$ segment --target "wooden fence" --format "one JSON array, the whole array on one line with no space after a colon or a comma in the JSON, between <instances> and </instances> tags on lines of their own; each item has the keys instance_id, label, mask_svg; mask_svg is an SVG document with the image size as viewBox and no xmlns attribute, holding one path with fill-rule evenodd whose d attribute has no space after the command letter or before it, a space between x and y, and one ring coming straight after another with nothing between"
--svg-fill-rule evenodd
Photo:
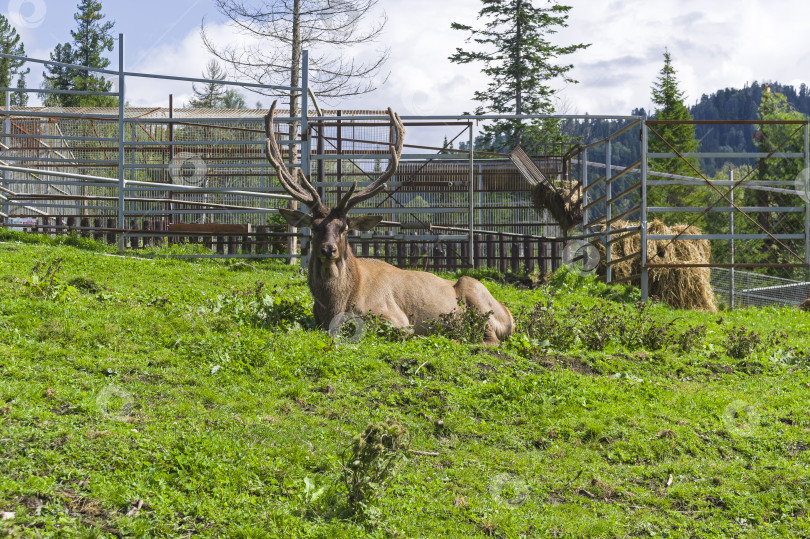
<instances>
[{"instance_id":1,"label":"wooden fence","mask_svg":"<svg viewBox=\"0 0 810 539\"><path fill-rule=\"evenodd\" d=\"M409 241L377 236L370 239L351 237L350 244L356 256L378 258L399 267L415 268L436 271L450 271L468 267L496 269L504 273L530 273L537 270L543 273L555 271L561 263L562 243L558 239L491 233L493 234L475 234L473 245L473 263L471 267L469 259L470 242L466 241Z\"/></svg>"},{"instance_id":2,"label":"wooden fence","mask_svg":"<svg viewBox=\"0 0 810 539\"><path fill-rule=\"evenodd\" d=\"M37 225L5 225L32 232L53 235L75 235L115 245L123 232L126 249L135 249L172 244L198 244L210 249L212 254L241 257L274 255L283 257L291 236L308 239L301 234L290 234L285 226L221 224L171 224L164 220L132 219L129 228L123 231L116 226L117 220L113 217L66 216L37 219ZM439 271L473 267L478 268L492 268L504 272L520 273L538 271L543 273L555 271L561 263L562 239L499 233L483 233L474 235L472 267L469 261L470 242L466 241L415 241L398 239L389 231L370 238L350 236L349 242L356 256L378 258L399 267Z\"/></svg>"}]
</instances>

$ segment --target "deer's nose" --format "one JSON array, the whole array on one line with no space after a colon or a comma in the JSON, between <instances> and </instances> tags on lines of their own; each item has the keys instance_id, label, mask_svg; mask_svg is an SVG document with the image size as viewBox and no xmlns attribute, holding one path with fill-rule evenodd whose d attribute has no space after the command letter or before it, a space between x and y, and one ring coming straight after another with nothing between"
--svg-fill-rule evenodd
<instances>
[{"instance_id":1,"label":"deer's nose","mask_svg":"<svg viewBox=\"0 0 810 539\"><path fill-rule=\"evenodd\" d=\"M333 257L335 252L337 251L336 247L328 245L322 245L320 251L321 249L321 254L326 257Z\"/></svg>"}]
</instances>

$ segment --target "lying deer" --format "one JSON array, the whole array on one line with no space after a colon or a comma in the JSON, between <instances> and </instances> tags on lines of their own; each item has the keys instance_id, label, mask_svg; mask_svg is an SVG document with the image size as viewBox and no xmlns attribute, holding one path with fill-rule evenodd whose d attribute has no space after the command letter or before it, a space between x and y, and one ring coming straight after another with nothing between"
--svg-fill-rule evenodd
<instances>
[{"instance_id":1,"label":"lying deer","mask_svg":"<svg viewBox=\"0 0 810 539\"><path fill-rule=\"evenodd\" d=\"M319 327L328 327L335 316L350 310L357 315L374 314L398 328L408 328L419 334L426 329L426 323L463 306L475 306L480 313L491 313L486 324L484 344L493 345L513 334L514 322L510 311L492 296L485 286L473 278L464 276L454 282L423 271L403 270L376 259L356 258L348 246L348 233L353 230L367 232L381 222L382 217L369 215L347 216L353 207L380 192L396 171L402 151L405 129L399 116L388 110L396 135L396 142L391 147L391 156L387 169L370 184L355 194L356 181L333 208L326 207L315 189L299 168L287 170L273 132L276 102L265 117L266 156L277 172L280 183L291 196L309 208L309 213L286 209L278 210L291 226L311 228L308 284L315 301L314 314Z\"/></svg>"}]
</instances>

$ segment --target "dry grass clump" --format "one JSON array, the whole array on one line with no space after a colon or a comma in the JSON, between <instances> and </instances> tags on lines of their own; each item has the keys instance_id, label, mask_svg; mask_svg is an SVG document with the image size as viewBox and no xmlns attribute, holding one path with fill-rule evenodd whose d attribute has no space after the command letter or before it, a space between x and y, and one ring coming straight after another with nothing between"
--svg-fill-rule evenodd
<instances>
[{"instance_id":1,"label":"dry grass clump","mask_svg":"<svg viewBox=\"0 0 810 539\"><path fill-rule=\"evenodd\" d=\"M565 181L558 181L554 187L543 183L539 183L532 187L532 197L535 208L539 210L548 210L564 231L568 231L575 226L582 223L583 218L582 205L582 187L577 182Z\"/></svg>"},{"instance_id":2,"label":"dry grass clump","mask_svg":"<svg viewBox=\"0 0 810 539\"><path fill-rule=\"evenodd\" d=\"M710 285L710 267L684 267L680 268L649 268L649 294L676 308L716 312L715 298ZM648 259L651 264L690 263L708 264L710 260L711 248L708 240L648 240ZM625 232L613 235L622 239L612 244L611 255L613 261L631 254L640 252L640 234L636 232ZM648 222L648 234L665 235L685 234L690 235L702 234L701 229L683 224L668 226L658 219ZM614 280L640 274L640 255L613 265L612 273ZM613 224L613 229L619 229L639 226L639 222L618 221ZM599 247L604 259L605 249L600 242ZM634 284L638 285L638 279L633 279Z\"/></svg>"}]
</instances>

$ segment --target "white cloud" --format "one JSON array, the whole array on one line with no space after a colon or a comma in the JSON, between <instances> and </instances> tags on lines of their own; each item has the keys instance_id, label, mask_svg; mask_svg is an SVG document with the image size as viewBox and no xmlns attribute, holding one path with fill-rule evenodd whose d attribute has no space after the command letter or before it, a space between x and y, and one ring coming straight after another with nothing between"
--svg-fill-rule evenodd
<instances>
[{"instance_id":1,"label":"white cloud","mask_svg":"<svg viewBox=\"0 0 810 539\"><path fill-rule=\"evenodd\" d=\"M606 5L586 0L571 0L570 27L557 34L563 42L591 42L591 47L572 56L574 76L584 83L565 90L580 112L626 114L635 106L651 107L650 87L663 63L663 49L669 47L688 104L697 101L701 96L726 87L741 87L754 80L777 80L784 83L800 83L801 56L810 48L810 39L803 28L810 13L810 4L797 0L776 0L770 3L751 0L714 0L710 4L701 0L619 1ZM623 83L606 88L591 78L594 63L632 56L632 61L613 66L612 76ZM622 99L617 99L613 90L619 86L631 92L621 91Z\"/></svg>"},{"instance_id":2,"label":"white cloud","mask_svg":"<svg viewBox=\"0 0 810 539\"><path fill-rule=\"evenodd\" d=\"M566 104L567 112L623 115L640 106L650 109L650 87L663 64L662 51L668 46L689 104L698 100L702 94L728 87L740 87L755 80L801 84L804 67L810 64L810 35L803 28L810 16L810 4L803 0L712 0L616 0L608 3L591 0L566 0L572 7L568 27L549 37L557 44L592 43L590 47L563 60L575 64L571 74L580 84L562 86L561 100ZM388 82L374 93L323 105L345 109L384 109L390 106L402 114L457 114L474 109L473 92L487 85L478 65L455 65L447 59L457 47L464 47L464 32L450 30L452 21L480 25L476 18L483 4L478 0L380 0L380 8L387 12L388 24L376 48L389 46L392 54L384 70L391 73ZM210 57L199 37L199 17L183 15L186 10L203 4L189 2L190 8L176 7L177 19L147 28L118 15L117 27L141 37L154 33L150 46L127 49L127 70L200 77ZM20 29L31 55L46 58L51 46L66 39L74 6L48 1L46 25ZM191 98L191 84L131 79L127 89L127 99L134 105L167 106L169 93L174 93L176 105ZM245 37L213 18L208 28L216 42L233 44L246 41ZM142 4L130 3L128 10L158 9L156 0L143 0ZM46 26L57 18L66 29L60 37L49 34L56 29ZM37 83L39 67L33 68L31 82ZM142 43L150 41L131 36L129 43ZM368 50L353 53L360 59L368 56ZM246 101L252 106L256 98L249 93Z\"/></svg>"}]
</instances>

